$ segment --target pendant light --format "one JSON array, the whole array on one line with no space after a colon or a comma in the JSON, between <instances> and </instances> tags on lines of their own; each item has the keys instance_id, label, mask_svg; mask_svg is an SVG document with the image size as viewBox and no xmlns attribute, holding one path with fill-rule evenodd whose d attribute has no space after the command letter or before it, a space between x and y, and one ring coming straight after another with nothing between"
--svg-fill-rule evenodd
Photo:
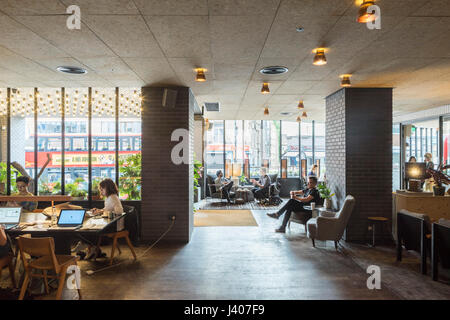
<instances>
[{"instance_id":1,"label":"pendant light","mask_svg":"<svg viewBox=\"0 0 450 320\"><path fill-rule=\"evenodd\" d=\"M301 116L298 116L296 120L297 122L301 122Z\"/></svg>"},{"instance_id":2,"label":"pendant light","mask_svg":"<svg viewBox=\"0 0 450 320\"><path fill-rule=\"evenodd\" d=\"M342 74L344 75L340 75L341 81L341 87L351 87L351 84L350 77L353 75L349 74Z\"/></svg>"},{"instance_id":3,"label":"pendant light","mask_svg":"<svg viewBox=\"0 0 450 320\"><path fill-rule=\"evenodd\" d=\"M207 69L201 68L196 68L195 70L197 73L195 80L197 82L205 82L206 80L205 71L206 73Z\"/></svg>"},{"instance_id":4,"label":"pendant light","mask_svg":"<svg viewBox=\"0 0 450 320\"><path fill-rule=\"evenodd\" d=\"M262 94L268 94L270 93L269 84L270 83L265 83L267 82L263 83L263 85L261 91Z\"/></svg>"},{"instance_id":5,"label":"pendant light","mask_svg":"<svg viewBox=\"0 0 450 320\"><path fill-rule=\"evenodd\" d=\"M306 119L307 117L307 113L305 112L304 111L301 117Z\"/></svg>"},{"instance_id":6,"label":"pendant light","mask_svg":"<svg viewBox=\"0 0 450 320\"><path fill-rule=\"evenodd\" d=\"M266 116L270 115L269 114L269 108L267 107L265 107L264 114Z\"/></svg>"},{"instance_id":7,"label":"pendant light","mask_svg":"<svg viewBox=\"0 0 450 320\"><path fill-rule=\"evenodd\" d=\"M374 13L370 13L368 12L368 8L373 5L375 5L375 1L371 0L363 0L363 2L360 6L358 13L357 22L362 23L366 23L374 21L376 19L376 15Z\"/></svg>"},{"instance_id":8,"label":"pendant light","mask_svg":"<svg viewBox=\"0 0 450 320\"><path fill-rule=\"evenodd\" d=\"M316 54L315 55L313 62L313 65L319 66L327 64L327 61L325 55L325 48L317 48L312 51Z\"/></svg>"},{"instance_id":9,"label":"pendant light","mask_svg":"<svg viewBox=\"0 0 450 320\"><path fill-rule=\"evenodd\" d=\"M303 100L300 100L298 105L297 108L300 109L304 109L304 105Z\"/></svg>"}]
</instances>

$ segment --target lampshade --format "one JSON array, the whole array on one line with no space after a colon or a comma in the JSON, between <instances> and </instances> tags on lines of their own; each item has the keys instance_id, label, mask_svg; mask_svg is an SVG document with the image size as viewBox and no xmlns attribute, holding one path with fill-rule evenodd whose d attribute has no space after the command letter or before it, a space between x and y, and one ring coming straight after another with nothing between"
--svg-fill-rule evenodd
<instances>
[{"instance_id":1,"label":"lampshade","mask_svg":"<svg viewBox=\"0 0 450 320\"><path fill-rule=\"evenodd\" d=\"M297 108L300 109L304 109L304 105L303 100L300 100Z\"/></svg>"},{"instance_id":2,"label":"lampshade","mask_svg":"<svg viewBox=\"0 0 450 320\"><path fill-rule=\"evenodd\" d=\"M268 94L270 93L269 84L270 83L263 83L263 85L261 91L262 94Z\"/></svg>"},{"instance_id":3,"label":"lampshade","mask_svg":"<svg viewBox=\"0 0 450 320\"><path fill-rule=\"evenodd\" d=\"M301 122L301 118L299 115L296 120L297 122Z\"/></svg>"},{"instance_id":4,"label":"lampshade","mask_svg":"<svg viewBox=\"0 0 450 320\"><path fill-rule=\"evenodd\" d=\"M364 0L359 9L358 13L357 22L362 23L366 23L374 21L376 19L376 15L373 13L368 13L367 11L370 6L375 4L375 1L371 0Z\"/></svg>"},{"instance_id":5,"label":"lampshade","mask_svg":"<svg viewBox=\"0 0 450 320\"><path fill-rule=\"evenodd\" d=\"M341 80L341 87L349 87L351 86L351 82L350 79L351 75L349 74L345 74L340 76Z\"/></svg>"},{"instance_id":6,"label":"lampshade","mask_svg":"<svg viewBox=\"0 0 450 320\"><path fill-rule=\"evenodd\" d=\"M207 71L206 69L202 68L196 68L195 70L197 73L195 81L200 82L205 82L206 80L205 72Z\"/></svg>"},{"instance_id":7,"label":"lampshade","mask_svg":"<svg viewBox=\"0 0 450 320\"><path fill-rule=\"evenodd\" d=\"M316 49L315 50L315 56L313 61L313 65L317 65L317 66L321 65L325 65L327 62L325 55L325 49L323 48L318 48Z\"/></svg>"},{"instance_id":8,"label":"lampshade","mask_svg":"<svg viewBox=\"0 0 450 320\"><path fill-rule=\"evenodd\" d=\"M264 111L264 115L267 116L269 115L269 109L267 106Z\"/></svg>"},{"instance_id":9,"label":"lampshade","mask_svg":"<svg viewBox=\"0 0 450 320\"><path fill-rule=\"evenodd\" d=\"M304 112L303 111L302 118L307 118L307 114L308 113Z\"/></svg>"},{"instance_id":10,"label":"lampshade","mask_svg":"<svg viewBox=\"0 0 450 320\"><path fill-rule=\"evenodd\" d=\"M238 177L242 175L242 164L240 163L233 163L232 166L232 176L234 177Z\"/></svg>"}]
</instances>

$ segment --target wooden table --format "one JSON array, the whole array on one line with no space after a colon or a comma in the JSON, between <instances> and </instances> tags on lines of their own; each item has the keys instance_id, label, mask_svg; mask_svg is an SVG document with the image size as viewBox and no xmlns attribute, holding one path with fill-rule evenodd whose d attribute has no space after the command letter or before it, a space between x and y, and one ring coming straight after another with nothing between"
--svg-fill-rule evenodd
<instances>
[{"instance_id":1,"label":"wooden table","mask_svg":"<svg viewBox=\"0 0 450 320\"><path fill-rule=\"evenodd\" d=\"M0 195L0 202L14 201L15 202L31 201L35 202L44 201L50 201L54 206L54 202L65 202L72 201L74 197L63 195L58 195L36 196L28 196L14 195L6 196L2 195L1 197Z\"/></svg>"},{"instance_id":2,"label":"wooden table","mask_svg":"<svg viewBox=\"0 0 450 320\"><path fill-rule=\"evenodd\" d=\"M119 220L124 219L129 213L125 213L112 219L104 218L96 219L89 217L85 218L82 228L75 230L48 230L50 219L41 213L28 213L22 213L20 221L19 228L15 228L7 230L6 231L13 239L18 236L25 234L31 234L32 237L53 237L55 244L55 254L71 255L71 244L74 239L78 239L82 240L83 236L93 237L92 235L97 236L103 233L109 233L119 231L119 228L124 228L124 221ZM84 229L92 223L88 221L92 220L91 219L98 223L104 224L101 229ZM20 227L28 223L35 223L34 227L39 226L41 228L33 228L33 230L25 229L20 230Z\"/></svg>"}]
</instances>

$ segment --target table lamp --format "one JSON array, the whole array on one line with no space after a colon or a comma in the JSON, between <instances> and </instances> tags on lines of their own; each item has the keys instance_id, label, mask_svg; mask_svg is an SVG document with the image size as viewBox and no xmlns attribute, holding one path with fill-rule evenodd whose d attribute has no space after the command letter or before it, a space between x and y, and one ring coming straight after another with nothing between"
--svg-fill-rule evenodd
<instances>
[{"instance_id":1,"label":"table lamp","mask_svg":"<svg viewBox=\"0 0 450 320\"><path fill-rule=\"evenodd\" d=\"M408 180L408 191L415 192L420 192L422 191L421 187L422 181L426 179L426 164L424 163L418 163L420 162L412 163L409 162L405 163L405 179Z\"/></svg>"}]
</instances>

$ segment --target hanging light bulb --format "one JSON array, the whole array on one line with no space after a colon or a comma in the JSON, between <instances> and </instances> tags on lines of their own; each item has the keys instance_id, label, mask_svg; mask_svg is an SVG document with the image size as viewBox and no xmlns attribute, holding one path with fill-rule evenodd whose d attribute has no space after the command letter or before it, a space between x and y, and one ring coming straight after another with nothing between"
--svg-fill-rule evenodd
<instances>
[{"instance_id":1,"label":"hanging light bulb","mask_svg":"<svg viewBox=\"0 0 450 320\"><path fill-rule=\"evenodd\" d=\"M325 65L327 62L325 55L325 48L317 48L312 51L316 54L315 55L313 62L313 65L319 66L321 65Z\"/></svg>"},{"instance_id":2,"label":"hanging light bulb","mask_svg":"<svg viewBox=\"0 0 450 320\"><path fill-rule=\"evenodd\" d=\"M195 70L197 74L196 75L195 81L198 82L205 82L206 80L205 72L207 72L207 69L201 68L196 68Z\"/></svg>"},{"instance_id":3,"label":"hanging light bulb","mask_svg":"<svg viewBox=\"0 0 450 320\"><path fill-rule=\"evenodd\" d=\"M262 94L268 94L270 93L269 84L270 83L265 83L267 82L263 83L263 85L261 91Z\"/></svg>"},{"instance_id":4,"label":"hanging light bulb","mask_svg":"<svg viewBox=\"0 0 450 320\"><path fill-rule=\"evenodd\" d=\"M266 116L270 115L269 114L269 108L267 107L265 107L264 114Z\"/></svg>"},{"instance_id":5,"label":"hanging light bulb","mask_svg":"<svg viewBox=\"0 0 450 320\"><path fill-rule=\"evenodd\" d=\"M306 119L307 117L307 113L305 112L303 112L301 117Z\"/></svg>"},{"instance_id":6,"label":"hanging light bulb","mask_svg":"<svg viewBox=\"0 0 450 320\"><path fill-rule=\"evenodd\" d=\"M351 87L351 84L350 77L353 75L349 74L342 74L344 75L340 75L341 81L341 87Z\"/></svg>"},{"instance_id":7,"label":"hanging light bulb","mask_svg":"<svg viewBox=\"0 0 450 320\"><path fill-rule=\"evenodd\" d=\"M363 2L360 6L358 13L357 22L362 23L366 23L374 21L376 19L376 15L372 12L368 13L368 8L373 5L375 5L375 1L371 0L363 0Z\"/></svg>"},{"instance_id":8,"label":"hanging light bulb","mask_svg":"<svg viewBox=\"0 0 450 320\"><path fill-rule=\"evenodd\" d=\"M300 109L304 109L304 105L303 100L300 100L298 105L297 108Z\"/></svg>"}]
</instances>

